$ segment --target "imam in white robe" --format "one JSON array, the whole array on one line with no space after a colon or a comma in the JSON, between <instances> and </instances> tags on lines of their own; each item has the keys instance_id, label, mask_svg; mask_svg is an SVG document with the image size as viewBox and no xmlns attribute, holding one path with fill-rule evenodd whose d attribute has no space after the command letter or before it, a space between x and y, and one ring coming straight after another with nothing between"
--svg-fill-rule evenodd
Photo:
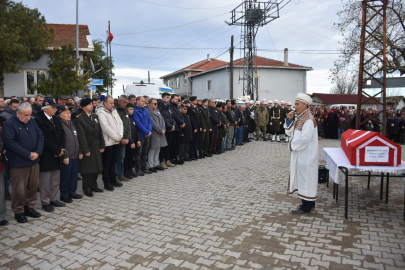
<instances>
[{"instance_id":1,"label":"imam in white robe","mask_svg":"<svg viewBox=\"0 0 405 270\"><path fill-rule=\"evenodd\" d=\"M317 197L318 175L318 134L316 122L312 114L309 109L307 109L297 117L295 122L291 123L288 127L286 123L284 125L286 135L290 137L288 147L290 151L290 174L288 188L288 195L290 195L297 191L300 198L309 201L314 201Z\"/></svg>"}]
</instances>

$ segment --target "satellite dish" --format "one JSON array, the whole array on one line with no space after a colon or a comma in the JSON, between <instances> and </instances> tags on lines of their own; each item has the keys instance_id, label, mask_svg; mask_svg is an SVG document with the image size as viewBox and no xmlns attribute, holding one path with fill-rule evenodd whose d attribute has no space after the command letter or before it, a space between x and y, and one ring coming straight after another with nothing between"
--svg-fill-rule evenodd
<instances>
[{"instance_id":1,"label":"satellite dish","mask_svg":"<svg viewBox=\"0 0 405 270\"><path fill-rule=\"evenodd\" d=\"M90 68L93 74L95 73L95 70L93 62L91 58L89 58L90 66Z\"/></svg>"}]
</instances>

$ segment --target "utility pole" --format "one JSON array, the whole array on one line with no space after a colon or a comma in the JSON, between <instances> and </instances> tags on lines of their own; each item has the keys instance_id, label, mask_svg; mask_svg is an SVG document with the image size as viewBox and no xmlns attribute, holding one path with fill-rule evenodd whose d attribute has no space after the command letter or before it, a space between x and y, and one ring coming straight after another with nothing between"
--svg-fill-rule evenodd
<instances>
[{"instance_id":1,"label":"utility pole","mask_svg":"<svg viewBox=\"0 0 405 270\"><path fill-rule=\"evenodd\" d=\"M148 84L150 84L150 71L148 71Z\"/></svg>"},{"instance_id":2,"label":"utility pole","mask_svg":"<svg viewBox=\"0 0 405 270\"><path fill-rule=\"evenodd\" d=\"M234 49L234 37L232 34L231 39L230 57L230 98L232 101L233 97L233 83L234 65L233 61Z\"/></svg>"},{"instance_id":3,"label":"utility pole","mask_svg":"<svg viewBox=\"0 0 405 270\"><path fill-rule=\"evenodd\" d=\"M109 78L110 82L111 96L113 96L113 87L112 74L111 69L112 71L112 62L111 53L111 49L112 45L111 47L110 32L110 21L108 21L108 37L110 49L109 48L110 58L110 63Z\"/></svg>"},{"instance_id":4,"label":"utility pole","mask_svg":"<svg viewBox=\"0 0 405 270\"><path fill-rule=\"evenodd\" d=\"M79 41L79 19L78 17L79 15L78 0L76 0L76 74L79 75Z\"/></svg>"},{"instance_id":5,"label":"utility pole","mask_svg":"<svg viewBox=\"0 0 405 270\"><path fill-rule=\"evenodd\" d=\"M107 31L107 35L106 48L106 61L107 71L106 69L107 74L106 79L106 83L107 90L106 92L108 97L109 93L109 62L108 57L109 59L108 55L109 47L108 43L109 45L109 31Z\"/></svg>"}]
</instances>

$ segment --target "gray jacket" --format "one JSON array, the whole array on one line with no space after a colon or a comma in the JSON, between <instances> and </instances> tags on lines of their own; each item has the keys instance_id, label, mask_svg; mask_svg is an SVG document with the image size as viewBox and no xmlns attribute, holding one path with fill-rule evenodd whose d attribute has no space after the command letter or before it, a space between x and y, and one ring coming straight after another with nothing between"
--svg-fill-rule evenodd
<instances>
[{"instance_id":1,"label":"gray jacket","mask_svg":"<svg viewBox=\"0 0 405 270\"><path fill-rule=\"evenodd\" d=\"M65 134L65 153L63 157L63 158L76 159L80 156L79 155L80 150L78 138L76 128L72 121L68 124L61 120L63 129Z\"/></svg>"},{"instance_id":2,"label":"gray jacket","mask_svg":"<svg viewBox=\"0 0 405 270\"><path fill-rule=\"evenodd\" d=\"M166 132L165 121L159 110L154 111L148 107L148 111L150 116L152 120L152 133L151 138L149 142L149 148L159 148L164 147L168 145L167 143L166 136L161 135L162 131Z\"/></svg>"}]
</instances>

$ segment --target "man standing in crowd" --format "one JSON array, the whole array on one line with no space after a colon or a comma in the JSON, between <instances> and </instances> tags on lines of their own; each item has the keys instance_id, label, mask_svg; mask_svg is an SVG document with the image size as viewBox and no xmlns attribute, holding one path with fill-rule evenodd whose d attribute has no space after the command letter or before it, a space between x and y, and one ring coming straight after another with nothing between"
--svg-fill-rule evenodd
<instances>
[{"instance_id":1,"label":"man standing in crowd","mask_svg":"<svg viewBox=\"0 0 405 270\"><path fill-rule=\"evenodd\" d=\"M233 150L233 146L232 144L234 139L235 129L237 122L235 119L235 113L233 109L232 108L232 102L231 100L227 100L226 103L226 105L228 109L226 112L226 116L230 124L229 127L227 139L225 145L225 150Z\"/></svg>"},{"instance_id":2,"label":"man standing in crowd","mask_svg":"<svg viewBox=\"0 0 405 270\"><path fill-rule=\"evenodd\" d=\"M99 105L98 100L97 98L92 98L91 100L92 102L93 108L93 112L94 114L96 109Z\"/></svg>"},{"instance_id":3,"label":"man standing in crowd","mask_svg":"<svg viewBox=\"0 0 405 270\"><path fill-rule=\"evenodd\" d=\"M210 134L211 131L212 133L212 128L210 118L210 114L208 108L208 106L209 102L207 98L202 101L202 105L199 109L199 120L201 127L202 131L200 132L199 151L200 158L205 158L205 156L209 157L213 157L212 156L209 152Z\"/></svg>"},{"instance_id":4,"label":"man standing in crowd","mask_svg":"<svg viewBox=\"0 0 405 270\"><path fill-rule=\"evenodd\" d=\"M203 102L202 99L197 99L197 106L198 108L202 107Z\"/></svg>"},{"instance_id":5,"label":"man standing in crowd","mask_svg":"<svg viewBox=\"0 0 405 270\"><path fill-rule=\"evenodd\" d=\"M137 176L144 176L145 173L149 174L153 173L147 168L147 158L149 150L149 138L152 134L152 121L150 116L145 106L145 100L143 96L137 96L136 101L137 105L135 106L133 114L133 118L137 126L140 137L141 145L137 150L139 150L135 154L135 167Z\"/></svg>"},{"instance_id":6,"label":"man standing in crowd","mask_svg":"<svg viewBox=\"0 0 405 270\"><path fill-rule=\"evenodd\" d=\"M246 99L244 111L245 117L245 125L244 129L243 140L245 143L249 143L250 142L249 135L249 130L250 124L252 117L249 105L249 101L247 100Z\"/></svg>"},{"instance_id":7,"label":"man standing in crowd","mask_svg":"<svg viewBox=\"0 0 405 270\"><path fill-rule=\"evenodd\" d=\"M5 101L3 97L0 97L0 115L3 111L4 113L5 105Z\"/></svg>"},{"instance_id":8,"label":"man standing in crowd","mask_svg":"<svg viewBox=\"0 0 405 270\"><path fill-rule=\"evenodd\" d=\"M75 101L76 107L77 108L73 110L71 117L72 121L75 121L76 117L80 114L81 114L83 110L82 110L80 106L81 102L84 99L79 98ZM93 112L94 114L94 111Z\"/></svg>"},{"instance_id":9,"label":"man standing in crowd","mask_svg":"<svg viewBox=\"0 0 405 270\"><path fill-rule=\"evenodd\" d=\"M260 107L256 109L255 114L256 134L256 141L258 141L260 137L260 131L262 131L263 137L263 141L267 141L266 135L266 131L269 120L268 110L267 110L265 101L260 104Z\"/></svg>"},{"instance_id":10,"label":"man standing in crowd","mask_svg":"<svg viewBox=\"0 0 405 270\"><path fill-rule=\"evenodd\" d=\"M66 203L71 203L73 199L81 199L83 196L76 194L77 188L78 175L79 163L79 143L77 135L77 131L75 126L71 119L71 112L67 106L60 106L58 109L59 115L64 133L65 139L65 152L63 158L64 162L60 171L60 200ZM65 161L68 159L68 162Z\"/></svg>"},{"instance_id":11,"label":"man standing in crowd","mask_svg":"<svg viewBox=\"0 0 405 270\"><path fill-rule=\"evenodd\" d=\"M299 93L296 98L295 104L295 108L298 116L295 122L293 121L294 115L294 111L291 111L288 116L288 120L285 126L287 135L291 137L289 144L289 150L291 151L290 162L290 174L288 188L288 195L292 194L296 191L298 191L298 195L302 200L302 204L298 209L290 211L293 213L298 214L310 213L315 207L315 201L317 197L318 173L318 143L317 124L315 119L309 108L312 103L312 100L307 94Z\"/></svg>"},{"instance_id":12,"label":"man standing in crowd","mask_svg":"<svg viewBox=\"0 0 405 270\"><path fill-rule=\"evenodd\" d=\"M128 98L128 103L133 104L131 105L136 105L136 96L134 95L129 95Z\"/></svg>"},{"instance_id":13,"label":"man standing in crowd","mask_svg":"<svg viewBox=\"0 0 405 270\"><path fill-rule=\"evenodd\" d=\"M39 178L39 158L42 153L44 145L44 137L42 132L37 125L35 120L31 119L32 109L30 103L22 103L17 108L16 114L11 118L4 122L3 127L3 137L9 163L12 189L12 199L11 206L12 210L15 214L15 219L20 223L24 223L28 222L26 216L38 218L42 215L34 210L37 198L37 193Z\"/></svg>"},{"instance_id":14,"label":"man standing in crowd","mask_svg":"<svg viewBox=\"0 0 405 270\"><path fill-rule=\"evenodd\" d=\"M44 96L40 94L37 94L35 97L35 101L33 105L32 103L32 115L35 116L41 111L42 104L44 100Z\"/></svg>"},{"instance_id":15,"label":"man standing in crowd","mask_svg":"<svg viewBox=\"0 0 405 270\"><path fill-rule=\"evenodd\" d=\"M65 106L67 101L67 96L63 95L59 95L57 101L57 102L59 105L60 106Z\"/></svg>"},{"instance_id":16,"label":"man standing in crowd","mask_svg":"<svg viewBox=\"0 0 405 270\"><path fill-rule=\"evenodd\" d=\"M236 111L235 116L236 121L237 119L236 130L236 145L240 146L245 144L244 143L243 138L244 140L244 130L246 122L244 111L245 110L245 106L241 105L240 107L239 105L239 110Z\"/></svg>"},{"instance_id":17,"label":"man standing in crowd","mask_svg":"<svg viewBox=\"0 0 405 270\"><path fill-rule=\"evenodd\" d=\"M19 101L16 99L11 99L5 107L4 112L0 114L0 125L2 126L5 121L13 116L15 113L19 104Z\"/></svg>"},{"instance_id":18,"label":"man standing in crowd","mask_svg":"<svg viewBox=\"0 0 405 270\"><path fill-rule=\"evenodd\" d=\"M105 150L102 155L103 171L103 177L104 189L109 191L113 191L115 187L122 187L122 184L117 182L116 175L116 167L115 169L118 154L119 146L123 136L123 123L120 117L117 112L114 108L114 101L112 97L108 96L103 100L103 103L98 106L96 110L96 113L98 117L103 134L105 146Z\"/></svg>"},{"instance_id":19,"label":"man standing in crowd","mask_svg":"<svg viewBox=\"0 0 405 270\"><path fill-rule=\"evenodd\" d=\"M193 160L197 160L199 157L197 152L198 148L199 140L200 126L198 114L197 101L197 97L195 96L191 96L189 100L191 104L190 105L187 109L187 113L189 116L191 121L192 129L192 138L189 145L189 159Z\"/></svg>"},{"instance_id":20,"label":"man standing in crowd","mask_svg":"<svg viewBox=\"0 0 405 270\"><path fill-rule=\"evenodd\" d=\"M270 125L270 130L272 137L272 142L275 142L277 137L277 142L280 142L280 136L279 136L283 119L283 110L279 107L279 103L278 100L274 100L274 105L275 105L270 111L270 115L269 113L270 121L269 119Z\"/></svg>"},{"instance_id":21,"label":"man standing in crowd","mask_svg":"<svg viewBox=\"0 0 405 270\"><path fill-rule=\"evenodd\" d=\"M287 102L287 107L285 109L285 121L284 121L285 123L288 118L288 114L292 111L294 110L290 107L292 107L292 103L291 102ZM286 131L285 134L285 142L288 142L289 140L289 138Z\"/></svg>"},{"instance_id":22,"label":"man standing in crowd","mask_svg":"<svg viewBox=\"0 0 405 270\"><path fill-rule=\"evenodd\" d=\"M123 137L118 147L118 155L116 165L116 177L120 181L128 181L131 180L124 176L124 164L125 152L126 146L131 138L131 122L129 117L127 108L128 100L125 95L121 95L118 99L116 109L122 121L124 130Z\"/></svg>"},{"instance_id":23,"label":"man standing in crowd","mask_svg":"<svg viewBox=\"0 0 405 270\"><path fill-rule=\"evenodd\" d=\"M6 209L6 196L5 183L5 179L3 171L1 171L0 174L0 226L4 226L8 224L9 222L5 219ZM4 149L4 145L3 140L1 135L0 138L0 157L2 152L3 154Z\"/></svg>"},{"instance_id":24,"label":"man standing in crowd","mask_svg":"<svg viewBox=\"0 0 405 270\"><path fill-rule=\"evenodd\" d=\"M222 124L218 126L218 139L216 144L214 148L217 154L221 154L225 151L222 150L222 142L225 136L225 129L227 126L227 124L226 119L222 119L224 118L222 112L223 103L222 102L218 102L216 105L216 109L218 113L219 119L221 123Z\"/></svg>"},{"instance_id":25,"label":"man standing in crowd","mask_svg":"<svg viewBox=\"0 0 405 270\"><path fill-rule=\"evenodd\" d=\"M65 137L61 122L59 117L55 117L58 105L53 98L46 98L42 105L42 111L38 113L35 119L44 136L45 139L43 152L40 161L39 188L42 207L46 212L53 212L55 207L62 207L66 204L56 200L57 193L59 189L60 179L61 159L65 152ZM67 166L69 162L69 159L65 158L62 162Z\"/></svg>"},{"instance_id":26,"label":"man standing in crowd","mask_svg":"<svg viewBox=\"0 0 405 270\"><path fill-rule=\"evenodd\" d=\"M218 128L221 124L221 118L216 108L215 99L211 99L209 103L209 112L212 130L209 137L210 137L210 141L209 154L217 154L216 148L218 139Z\"/></svg>"},{"instance_id":27,"label":"man standing in crowd","mask_svg":"<svg viewBox=\"0 0 405 270\"><path fill-rule=\"evenodd\" d=\"M77 130L77 134L80 147L79 160L79 171L82 176L82 188L85 195L89 197L93 197L93 192L103 192L103 189L98 188L97 181L99 172L103 171L102 154L105 150L105 144L103 134L98 116L93 113L93 106L90 99L82 99L80 104L82 111L76 118L74 122Z\"/></svg>"},{"instance_id":28,"label":"man standing in crowd","mask_svg":"<svg viewBox=\"0 0 405 270\"><path fill-rule=\"evenodd\" d=\"M171 159L173 164L180 162L178 158L180 139L180 132L182 127L183 129L185 125L183 116L180 110L178 105L180 97L179 95L173 94L172 94L170 103L169 104L169 109L171 112L175 121L175 131L173 131L172 140L170 144L171 144Z\"/></svg>"},{"instance_id":29,"label":"man standing in crowd","mask_svg":"<svg viewBox=\"0 0 405 270\"><path fill-rule=\"evenodd\" d=\"M280 106L280 107L282 111L282 118L283 120L281 125L280 126L280 139L281 141L285 140L285 134L284 123L287 118L287 114L286 109L287 109L285 105L285 101L281 101Z\"/></svg>"},{"instance_id":30,"label":"man standing in crowd","mask_svg":"<svg viewBox=\"0 0 405 270\"><path fill-rule=\"evenodd\" d=\"M152 97L149 101L149 105L148 112L150 116L152 123L152 134L150 137L148 158L149 170L153 172L157 172L157 170L164 170L164 168L160 167L159 156L161 149L167 146L167 143L165 135L166 132L165 121L163 117L157 108L157 100Z\"/></svg>"},{"instance_id":31,"label":"man standing in crowd","mask_svg":"<svg viewBox=\"0 0 405 270\"><path fill-rule=\"evenodd\" d=\"M158 102L158 108L165 121L165 126L166 130L165 135L167 143L167 146L162 148L160 151L160 167L166 169L169 167L175 167L175 166L171 161L171 145L172 141L173 133L175 130L175 126L176 124L172 113L170 109L169 110L170 94L168 93L163 93L162 96L162 101Z\"/></svg>"}]
</instances>

